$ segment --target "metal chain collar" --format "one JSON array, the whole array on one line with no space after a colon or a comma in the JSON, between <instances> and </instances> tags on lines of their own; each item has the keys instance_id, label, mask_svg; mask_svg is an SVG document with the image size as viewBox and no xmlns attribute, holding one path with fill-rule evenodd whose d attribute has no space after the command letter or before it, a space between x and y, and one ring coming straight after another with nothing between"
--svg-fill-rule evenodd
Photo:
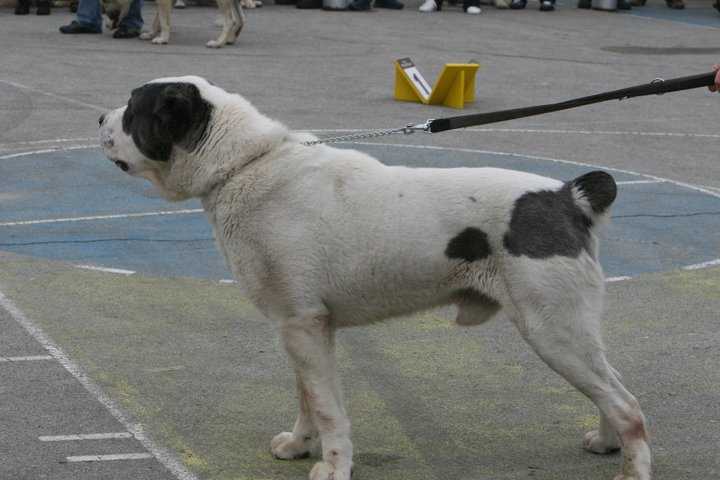
<instances>
[{"instance_id":1,"label":"metal chain collar","mask_svg":"<svg viewBox=\"0 0 720 480\"><path fill-rule=\"evenodd\" d=\"M381 137L401 133L408 135L419 131L430 133L429 129L432 119L430 119L421 124L409 124L401 128L368 131L355 134L327 138L304 142L302 144L306 146L311 146L321 144L347 142L356 140Z\"/></svg>"}]
</instances>

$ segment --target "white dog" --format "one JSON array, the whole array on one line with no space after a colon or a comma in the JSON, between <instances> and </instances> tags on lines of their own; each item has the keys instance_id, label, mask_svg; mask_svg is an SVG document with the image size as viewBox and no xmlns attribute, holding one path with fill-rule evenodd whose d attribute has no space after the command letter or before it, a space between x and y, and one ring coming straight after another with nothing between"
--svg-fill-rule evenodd
<instances>
[{"instance_id":1,"label":"white dog","mask_svg":"<svg viewBox=\"0 0 720 480\"><path fill-rule=\"evenodd\" d=\"M320 440L323 459L309 472L312 480L349 480L353 453L349 421L340 397L334 357L334 331L446 304L456 304L458 324L482 324L502 310L542 360L593 401L600 411L600 429L585 434L584 448L597 454L623 449L624 463L616 480L648 480L651 476L651 459L643 413L605 357L599 324L603 309L604 281L598 258L596 230L616 196L616 187L611 175L594 171L566 183L531 174L492 168L436 169L389 167L362 152L301 143L313 137L292 133L279 123L264 116L239 95L230 94L197 76L159 79L133 90L129 104L100 117L100 141L107 156L126 173L151 180L169 200L200 198L224 257L247 295L268 318L279 324L282 339L296 370L300 412L292 432L283 432L271 439L271 452L279 459L306 457Z\"/></svg>"},{"instance_id":2,"label":"white dog","mask_svg":"<svg viewBox=\"0 0 720 480\"><path fill-rule=\"evenodd\" d=\"M210 48L219 48L227 44L233 44L236 40L245 23L245 16L242 7L249 8L256 8L255 0L216 0L222 21L222 30L218 38L207 42L206 46ZM173 0L156 0L157 9L153 22L152 31L141 33L140 38L144 40L151 40L153 44L168 44L170 37L170 19L173 6ZM100 0L107 18L106 23L107 28L114 30L127 14L132 0Z\"/></svg>"}]
</instances>

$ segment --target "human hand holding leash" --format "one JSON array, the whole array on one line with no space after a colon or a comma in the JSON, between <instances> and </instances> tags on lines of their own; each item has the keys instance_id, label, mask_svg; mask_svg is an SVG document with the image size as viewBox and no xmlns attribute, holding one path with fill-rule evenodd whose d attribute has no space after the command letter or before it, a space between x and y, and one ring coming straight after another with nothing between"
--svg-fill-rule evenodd
<instances>
[{"instance_id":1,"label":"human hand holding leash","mask_svg":"<svg viewBox=\"0 0 720 480\"><path fill-rule=\"evenodd\" d=\"M713 66L713 70L717 73L715 79L715 84L708 87L710 91L715 92L719 90L720 90L720 64L716 64Z\"/></svg>"}]
</instances>

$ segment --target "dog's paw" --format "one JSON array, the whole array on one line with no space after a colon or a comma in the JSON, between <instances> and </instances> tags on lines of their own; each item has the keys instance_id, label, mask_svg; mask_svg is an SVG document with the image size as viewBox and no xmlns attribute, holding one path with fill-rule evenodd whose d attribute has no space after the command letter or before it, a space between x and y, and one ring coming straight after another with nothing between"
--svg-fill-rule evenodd
<instances>
[{"instance_id":1,"label":"dog's paw","mask_svg":"<svg viewBox=\"0 0 720 480\"><path fill-rule=\"evenodd\" d=\"M142 40L152 40L154 37L154 33L152 32L142 32L139 37Z\"/></svg>"},{"instance_id":2,"label":"dog's paw","mask_svg":"<svg viewBox=\"0 0 720 480\"><path fill-rule=\"evenodd\" d=\"M161 35L152 39L152 43L158 45L163 44L167 44L169 40L167 37L164 37Z\"/></svg>"},{"instance_id":3,"label":"dog's paw","mask_svg":"<svg viewBox=\"0 0 720 480\"><path fill-rule=\"evenodd\" d=\"M620 446L616 439L603 438L597 429L586 433L583 442L583 448L593 453L600 454L608 454L620 450Z\"/></svg>"},{"instance_id":4,"label":"dog's paw","mask_svg":"<svg viewBox=\"0 0 720 480\"><path fill-rule=\"evenodd\" d=\"M224 42L220 42L216 40L211 40L206 43L206 47L209 48L220 48L223 46Z\"/></svg>"},{"instance_id":5,"label":"dog's paw","mask_svg":"<svg viewBox=\"0 0 720 480\"><path fill-rule=\"evenodd\" d=\"M346 471L342 470L327 462L317 462L309 474L309 480L350 480L351 476L351 469L347 467Z\"/></svg>"},{"instance_id":6,"label":"dog's paw","mask_svg":"<svg viewBox=\"0 0 720 480\"><path fill-rule=\"evenodd\" d=\"M307 458L310 454L310 440L296 439L291 432L282 432L274 437L271 441L271 452L274 457L278 459L290 460L303 458Z\"/></svg>"}]
</instances>

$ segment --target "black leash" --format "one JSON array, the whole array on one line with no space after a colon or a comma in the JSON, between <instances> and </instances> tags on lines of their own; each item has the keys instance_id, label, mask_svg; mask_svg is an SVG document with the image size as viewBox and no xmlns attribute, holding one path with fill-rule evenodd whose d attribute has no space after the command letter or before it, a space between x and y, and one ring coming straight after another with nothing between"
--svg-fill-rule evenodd
<instances>
[{"instance_id":1,"label":"black leash","mask_svg":"<svg viewBox=\"0 0 720 480\"><path fill-rule=\"evenodd\" d=\"M557 103L483 113L428 120L424 127L428 133L436 133L456 129L499 122L553 112L616 99L620 100L649 95L656 95L714 85L716 72L708 73L665 80L658 78L649 83L632 87L597 94Z\"/></svg>"},{"instance_id":2,"label":"black leash","mask_svg":"<svg viewBox=\"0 0 720 480\"><path fill-rule=\"evenodd\" d=\"M658 78L649 83L632 87L611 91L557 103L491 112L457 116L438 119L430 119L423 123L416 125L412 124L399 128L366 132L305 142L302 143L309 146L318 144L344 142L379 137L400 133L409 134L419 131L423 131L427 133L436 133L450 130L494 123L548 113L616 99L620 100L649 95L660 95L667 93L710 86L714 84L716 72L683 77L666 80Z\"/></svg>"}]
</instances>

